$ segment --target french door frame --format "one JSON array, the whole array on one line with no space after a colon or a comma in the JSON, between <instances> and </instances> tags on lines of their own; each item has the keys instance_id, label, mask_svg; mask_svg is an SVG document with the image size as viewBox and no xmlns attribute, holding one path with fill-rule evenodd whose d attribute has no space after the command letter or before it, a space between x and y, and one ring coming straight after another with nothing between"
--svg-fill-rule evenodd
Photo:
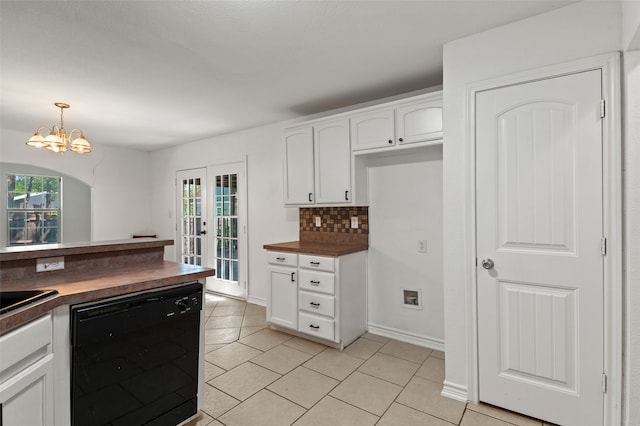
<instances>
[{"instance_id":1,"label":"french door frame","mask_svg":"<svg viewBox=\"0 0 640 426\"><path fill-rule=\"evenodd\" d=\"M205 231L204 233L199 234L200 238L201 250L200 254L202 262L201 266L206 266L205 264L209 252L208 247L208 239L206 235L206 227L205 223L208 221L207 213L208 203L208 197L206 193L207 177L207 170L203 167L197 168L175 170L175 182L176 186L175 191L176 213L175 215L176 221L175 256L176 262L183 263L182 249L183 239L183 216L181 212L183 208L183 197L178 195L178 191L183 192L181 180L183 176L190 175L192 177L199 173L203 175L195 177L201 179L201 193L200 197L201 201L201 212L200 217L202 222L201 227L201 231Z\"/></svg>"},{"instance_id":2,"label":"french door frame","mask_svg":"<svg viewBox=\"0 0 640 426\"><path fill-rule=\"evenodd\" d=\"M248 268L248 207L247 157L244 156L238 159L218 162L207 166L207 176L210 176L211 182L207 183L211 195L207 201L207 217L208 221L212 226L208 228L211 230L207 239L210 243L209 257L213 260L216 255L215 250L215 241L216 197L214 189L215 184L214 180L217 172L220 168L237 165L240 172L244 174L243 179L239 179L238 185L238 267L239 285L244 286L244 299L248 298L249 285ZM209 277L207 281L217 278L215 277Z\"/></svg>"},{"instance_id":3,"label":"french door frame","mask_svg":"<svg viewBox=\"0 0 640 426\"><path fill-rule=\"evenodd\" d=\"M476 145L475 100L477 92L596 69L602 70L602 95L606 103L606 112L603 122L603 225L604 235L607 239L607 248L604 260L604 372L607 376L606 391L604 395L604 425L620 425L622 418L622 314L622 182L620 53L612 53L555 65L466 85L465 108L466 137L464 143L465 198L464 202L465 228L464 238L466 346L467 356L467 389L445 381L443 395L462 400L479 401L478 307L477 302L476 195Z\"/></svg>"}]
</instances>

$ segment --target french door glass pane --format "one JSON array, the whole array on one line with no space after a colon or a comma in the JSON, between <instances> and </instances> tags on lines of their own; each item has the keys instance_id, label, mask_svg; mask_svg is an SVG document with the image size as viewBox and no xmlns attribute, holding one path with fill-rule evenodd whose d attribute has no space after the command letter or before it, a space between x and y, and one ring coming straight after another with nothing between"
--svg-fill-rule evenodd
<instances>
[{"instance_id":1,"label":"french door glass pane","mask_svg":"<svg viewBox=\"0 0 640 426\"><path fill-rule=\"evenodd\" d=\"M202 257L203 243L201 234L203 217L202 219L201 178L182 179L182 214L183 218L182 222L183 226L182 253L182 261L189 264L202 265Z\"/></svg>"},{"instance_id":2,"label":"french door glass pane","mask_svg":"<svg viewBox=\"0 0 640 426\"><path fill-rule=\"evenodd\" d=\"M238 226L237 208L238 200L238 178L237 174L225 174L216 176L215 180L216 184L215 190L216 234L216 274L218 279L228 281L237 282L238 278L238 246L237 248Z\"/></svg>"}]
</instances>

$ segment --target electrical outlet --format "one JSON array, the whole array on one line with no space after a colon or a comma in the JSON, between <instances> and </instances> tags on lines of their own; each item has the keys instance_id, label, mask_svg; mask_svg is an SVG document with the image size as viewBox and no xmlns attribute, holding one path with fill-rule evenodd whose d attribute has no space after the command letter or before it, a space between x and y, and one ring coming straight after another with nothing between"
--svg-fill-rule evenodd
<instances>
[{"instance_id":1,"label":"electrical outlet","mask_svg":"<svg viewBox=\"0 0 640 426\"><path fill-rule=\"evenodd\" d=\"M60 270L64 269L64 256L58 256L60 257L41 258L37 259L36 264L36 272L42 272L49 271Z\"/></svg>"},{"instance_id":2,"label":"electrical outlet","mask_svg":"<svg viewBox=\"0 0 640 426\"><path fill-rule=\"evenodd\" d=\"M427 251L427 240L419 240L418 243L418 252L421 253L426 253Z\"/></svg>"},{"instance_id":3,"label":"electrical outlet","mask_svg":"<svg viewBox=\"0 0 640 426\"><path fill-rule=\"evenodd\" d=\"M359 221L358 216L352 216L351 219L351 228L356 229L359 227Z\"/></svg>"},{"instance_id":4,"label":"electrical outlet","mask_svg":"<svg viewBox=\"0 0 640 426\"><path fill-rule=\"evenodd\" d=\"M321 217L319 216L315 216L315 225L316 227L320 227L321 225Z\"/></svg>"}]
</instances>

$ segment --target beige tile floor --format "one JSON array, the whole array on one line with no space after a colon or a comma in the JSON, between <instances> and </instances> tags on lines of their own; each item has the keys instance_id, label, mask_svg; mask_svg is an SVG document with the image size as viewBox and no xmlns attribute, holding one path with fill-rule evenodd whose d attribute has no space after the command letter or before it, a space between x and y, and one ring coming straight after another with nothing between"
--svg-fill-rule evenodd
<instances>
[{"instance_id":1,"label":"beige tile floor","mask_svg":"<svg viewBox=\"0 0 640 426\"><path fill-rule=\"evenodd\" d=\"M206 298L205 349L205 382L203 408L198 419L190 422L189 426L243 425L247 426L270 425L385 425L466 426L547 425L541 421L487 405L467 404L440 396L444 376L444 353L367 333L341 351L268 328L265 321L266 313L264 307L209 294Z\"/></svg>"}]
</instances>

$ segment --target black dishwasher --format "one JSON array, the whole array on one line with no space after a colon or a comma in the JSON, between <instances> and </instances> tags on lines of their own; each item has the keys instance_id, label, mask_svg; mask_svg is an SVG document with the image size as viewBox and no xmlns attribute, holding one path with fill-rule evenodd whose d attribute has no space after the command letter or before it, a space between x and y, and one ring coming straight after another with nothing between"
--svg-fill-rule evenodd
<instances>
[{"instance_id":1,"label":"black dishwasher","mask_svg":"<svg viewBox=\"0 0 640 426\"><path fill-rule=\"evenodd\" d=\"M129 426L147 425L160 426L174 426L197 413L197 404L200 325L200 312L202 308L202 283L189 283L177 287L71 306L72 336L71 418L73 426L92 426L96 425Z\"/></svg>"}]
</instances>

